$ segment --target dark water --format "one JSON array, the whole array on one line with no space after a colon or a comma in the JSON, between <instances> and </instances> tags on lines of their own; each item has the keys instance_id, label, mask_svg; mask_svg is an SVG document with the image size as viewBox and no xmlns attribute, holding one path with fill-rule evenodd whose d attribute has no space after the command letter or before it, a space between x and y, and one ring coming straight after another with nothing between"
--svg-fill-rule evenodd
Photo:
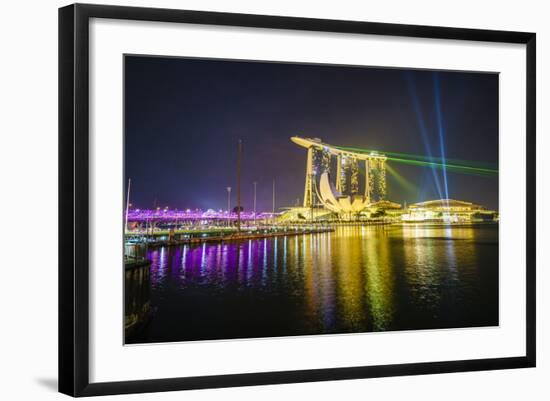
<instances>
[{"instance_id":1,"label":"dark water","mask_svg":"<svg viewBox=\"0 0 550 401\"><path fill-rule=\"evenodd\" d=\"M151 264L151 303L154 311L152 319L142 332L126 342L133 343L303 335L310 334L467 327L498 325L498 226L491 225L474 227L393 226L381 227L339 227L332 233L284 237L231 243L159 248L149 252Z\"/></svg>"}]
</instances>

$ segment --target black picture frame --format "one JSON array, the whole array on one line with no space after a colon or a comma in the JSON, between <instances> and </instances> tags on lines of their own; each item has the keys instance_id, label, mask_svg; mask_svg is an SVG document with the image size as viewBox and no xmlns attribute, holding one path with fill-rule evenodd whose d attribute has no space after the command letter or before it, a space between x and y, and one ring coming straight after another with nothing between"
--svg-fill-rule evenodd
<instances>
[{"instance_id":1,"label":"black picture frame","mask_svg":"<svg viewBox=\"0 0 550 401\"><path fill-rule=\"evenodd\" d=\"M78 4L59 8L59 391L72 396L85 396L211 388L335 380L472 371L534 367L536 363L536 331L535 298L536 262L535 258L536 236L535 172L536 70L536 34L531 33L363 22L164 9ZM189 377L113 382L89 383L89 190L89 99L88 63L89 59L89 22L91 18L100 18L247 27L411 37L526 44L526 150L527 154L526 273L526 355L517 357L353 367Z\"/></svg>"}]
</instances>

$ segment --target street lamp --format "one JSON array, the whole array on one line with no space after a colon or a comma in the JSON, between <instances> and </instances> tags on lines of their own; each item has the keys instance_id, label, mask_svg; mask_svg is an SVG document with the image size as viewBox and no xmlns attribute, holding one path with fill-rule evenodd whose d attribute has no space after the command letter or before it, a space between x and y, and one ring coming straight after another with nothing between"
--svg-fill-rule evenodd
<instances>
[{"instance_id":1,"label":"street lamp","mask_svg":"<svg viewBox=\"0 0 550 401\"><path fill-rule=\"evenodd\" d=\"M256 225L256 192L257 182L253 182L254 190L254 200L253 204L254 220L254 225Z\"/></svg>"},{"instance_id":2,"label":"street lamp","mask_svg":"<svg viewBox=\"0 0 550 401\"><path fill-rule=\"evenodd\" d=\"M272 215L274 215L275 211L275 179L273 179L272 190Z\"/></svg>"}]
</instances>

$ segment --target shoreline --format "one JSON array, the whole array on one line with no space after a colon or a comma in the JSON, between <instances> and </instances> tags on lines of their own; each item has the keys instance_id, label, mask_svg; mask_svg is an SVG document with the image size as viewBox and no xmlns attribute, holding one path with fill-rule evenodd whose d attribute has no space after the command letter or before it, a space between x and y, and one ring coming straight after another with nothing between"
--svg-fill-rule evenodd
<instances>
[{"instance_id":1,"label":"shoreline","mask_svg":"<svg viewBox=\"0 0 550 401\"><path fill-rule=\"evenodd\" d=\"M403 222L398 222L357 222L333 223L327 226L303 230L296 229L290 230L277 230L273 231L259 230L265 232L244 232L240 233L234 232L225 233L221 235L216 235L208 236L207 232L198 230L192 233L192 237L177 239L165 239L146 242L148 247L170 246L174 246L209 243L217 243L241 241L255 240L275 237L288 236L307 235L334 232L336 228L340 227L382 226L407 227L440 228L450 228L498 226L499 221L450 223L440 222ZM128 242L126 244L145 245L145 242ZM154 233L158 236L166 235L166 233ZM133 238L138 237L138 235L132 235ZM189 233L189 231L184 232Z\"/></svg>"}]
</instances>

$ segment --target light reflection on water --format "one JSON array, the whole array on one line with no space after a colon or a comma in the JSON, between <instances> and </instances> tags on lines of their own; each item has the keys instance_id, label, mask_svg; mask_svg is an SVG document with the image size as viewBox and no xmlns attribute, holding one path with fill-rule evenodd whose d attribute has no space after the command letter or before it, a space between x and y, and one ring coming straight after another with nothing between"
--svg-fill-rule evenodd
<instances>
[{"instance_id":1,"label":"light reflection on water","mask_svg":"<svg viewBox=\"0 0 550 401\"><path fill-rule=\"evenodd\" d=\"M337 227L336 232L224 243L153 249L148 256L151 261L151 299L155 313L149 325L133 342L155 342L328 333L338 333L498 325L498 226L462 227L396 226Z\"/></svg>"}]
</instances>

